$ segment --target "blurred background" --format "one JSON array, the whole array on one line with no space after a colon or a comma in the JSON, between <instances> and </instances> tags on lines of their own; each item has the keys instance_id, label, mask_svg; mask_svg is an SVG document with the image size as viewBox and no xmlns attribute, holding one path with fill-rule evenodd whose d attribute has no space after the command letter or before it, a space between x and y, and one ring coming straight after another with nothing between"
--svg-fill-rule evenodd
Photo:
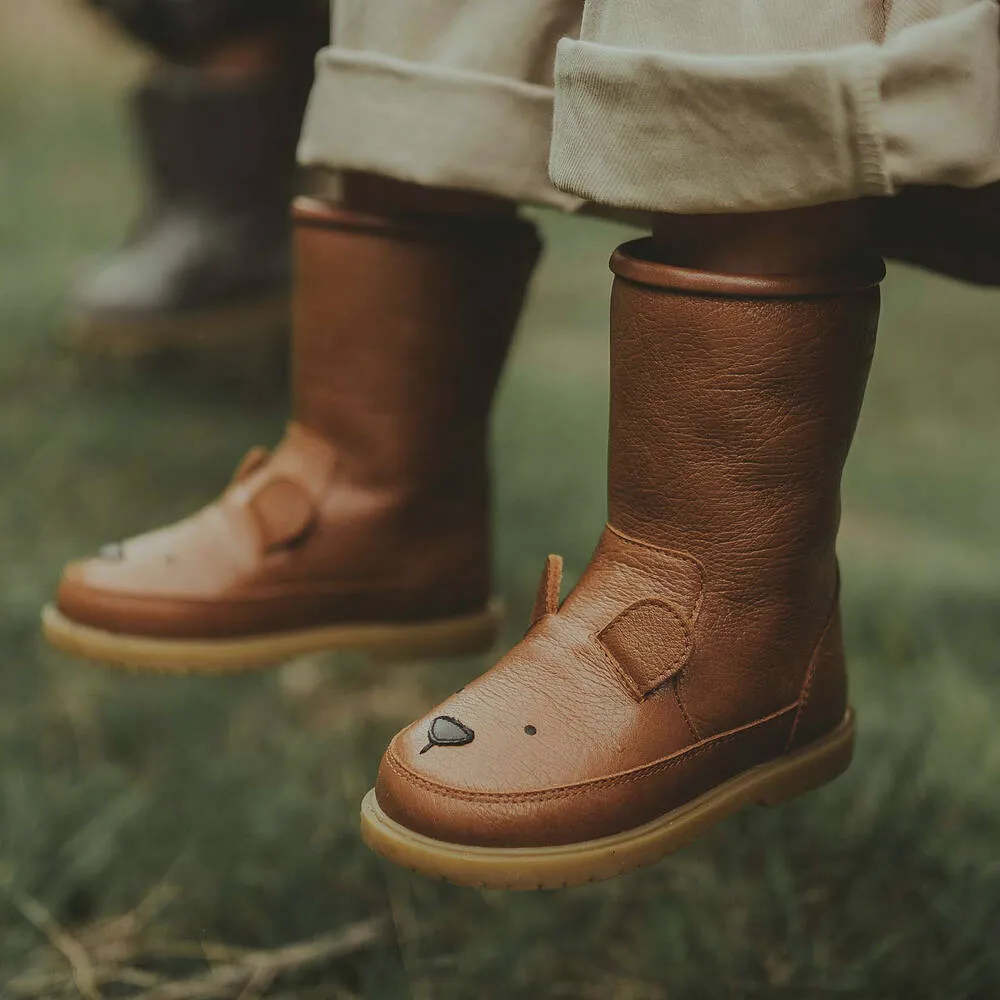
<instances>
[{"instance_id":1,"label":"blurred background","mask_svg":"<svg viewBox=\"0 0 1000 1000\"><path fill-rule=\"evenodd\" d=\"M743 813L676 857L615 882L554 893L510 895L453 888L387 867L366 851L357 835L357 807L390 734L489 664L485 657L453 662L387 663L347 658L308 658L269 673L224 680L147 678L103 671L53 654L38 639L38 616L65 559L188 513L215 495L247 447L279 437L286 403L176 372L80 364L59 345L69 281L81 260L118 244L141 198L122 102L145 59L72 0L0 0L0 996L7 998L420 998L566 998L630 1000L742 997L1000 997L1000 296L898 268L889 271L876 367L847 478L842 539L847 640L861 731L855 766L828 789L788 807ZM570 580L581 570L603 521L609 252L626 230L541 214L549 248L503 388L497 421L499 587L510 607L506 644L522 631L545 554L562 551Z\"/></svg>"}]
</instances>

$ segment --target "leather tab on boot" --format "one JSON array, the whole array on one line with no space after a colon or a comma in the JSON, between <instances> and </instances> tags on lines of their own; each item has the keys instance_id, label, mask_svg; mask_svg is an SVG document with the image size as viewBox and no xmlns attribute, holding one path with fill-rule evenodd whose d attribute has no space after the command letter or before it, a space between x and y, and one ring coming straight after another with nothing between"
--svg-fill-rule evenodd
<instances>
[{"instance_id":1,"label":"leather tab on boot","mask_svg":"<svg viewBox=\"0 0 1000 1000\"><path fill-rule=\"evenodd\" d=\"M646 697L680 671L689 657L692 646L691 623L670 603L660 598L651 598L634 603L623 611L598 634L597 638L630 691L638 700Z\"/></svg>"},{"instance_id":2,"label":"leather tab on boot","mask_svg":"<svg viewBox=\"0 0 1000 1000\"><path fill-rule=\"evenodd\" d=\"M546 560L535 601L531 619L532 626L545 615L556 613L559 609L563 563L562 556L555 554L549 554Z\"/></svg>"},{"instance_id":3,"label":"leather tab on boot","mask_svg":"<svg viewBox=\"0 0 1000 1000\"><path fill-rule=\"evenodd\" d=\"M276 477L267 481L248 499L247 506L254 516L260 530L263 546L267 550L290 545L304 537L316 521L316 508L312 497L304 485L290 478Z\"/></svg>"}]
</instances>

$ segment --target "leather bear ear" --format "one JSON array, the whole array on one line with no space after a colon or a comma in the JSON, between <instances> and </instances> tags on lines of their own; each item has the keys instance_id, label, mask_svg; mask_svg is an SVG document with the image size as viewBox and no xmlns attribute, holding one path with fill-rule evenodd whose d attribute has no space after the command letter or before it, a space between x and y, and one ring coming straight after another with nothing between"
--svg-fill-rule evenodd
<instances>
[{"instance_id":1,"label":"leather bear ear","mask_svg":"<svg viewBox=\"0 0 1000 1000\"><path fill-rule=\"evenodd\" d=\"M641 700L677 674L688 660L692 647L692 631L690 621L670 602L661 598L651 598L634 603L619 614L597 635L598 639L633 696Z\"/></svg>"},{"instance_id":2,"label":"leather bear ear","mask_svg":"<svg viewBox=\"0 0 1000 1000\"><path fill-rule=\"evenodd\" d=\"M563 561L562 556L555 554L550 554L546 560L535 601L531 619L531 625L535 624L539 619L549 614L555 614L559 609Z\"/></svg>"},{"instance_id":3,"label":"leather bear ear","mask_svg":"<svg viewBox=\"0 0 1000 1000\"><path fill-rule=\"evenodd\" d=\"M231 483L237 483L243 481L264 465L270 459L270 453L268 449L260 446L255 446L248 451L238 465L232 476Z\"/></svg>"}]
</instances>

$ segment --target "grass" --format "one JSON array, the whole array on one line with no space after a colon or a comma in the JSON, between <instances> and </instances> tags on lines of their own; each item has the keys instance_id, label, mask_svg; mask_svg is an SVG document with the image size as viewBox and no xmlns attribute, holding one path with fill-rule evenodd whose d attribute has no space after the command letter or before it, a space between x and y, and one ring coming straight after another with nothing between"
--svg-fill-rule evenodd
<instances>
[{"instance_id":1,"label":"grass","mask_svg":"<svg viewBox=\"0 0 1000 1000\"><path fill-rule=\"evenodd\" d=\"M747 812L671 860L613 883L524 897L456 889L383 866L357 840L355 811L390 734L489 661L394 664L312 658L270 673L229 680L143 678L92 670L48 652L37 637L37 614L66 558L183 514L212 496L247 446L279 435L283 404L254 405L209 385L76 371L55 345L64 290L75 261L121 235L138 195L117 99L137 64L57 0L0 0L0 758L0 997L413 998L684 1000L754 997L987 998L1000 995L1000 563L998 424L1000 420L1000 297L895 268L889 276L878 361L847 480L842 544L848 643L861 732L856 765L828 790L779 810ZM602 520L606 407L605 258L622 233L612 227L545 216L549 250L503 390L497 419L499 584L511 607L510 642L523 624L545 553L563 551L571 578L582 568Z\"/></svg>"}]
</instances>

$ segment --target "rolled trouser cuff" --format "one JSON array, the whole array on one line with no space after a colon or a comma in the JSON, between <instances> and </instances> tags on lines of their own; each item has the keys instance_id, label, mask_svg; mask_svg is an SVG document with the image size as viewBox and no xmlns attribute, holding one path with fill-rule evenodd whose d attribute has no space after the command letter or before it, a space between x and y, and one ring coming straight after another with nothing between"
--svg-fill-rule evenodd
<instances>
[{"instance_id":1,"label":"rolled trouser cuff","mask_svg":"<svg viewBox=\"0 0 1000 1000\"><path fill-rule=\"evenodd\" d=\"M995 0L980 0L954 14L920 22L899 32L881 45L856 44L825 51L743 55L713 55L633 49L563 38L557 52L555 117L550 166L552 180L561 190L589 201L653 212L710 213L773 210L893 193L907 184L983 185L1000 178L1000 48Z\"/></svg>"},{"instance_id":2,"label":"rolled trouser cuff","mask_svg":"<svg viewBox=\"0 0 1000 1000\"><path fill-rule=\"evenodd\" d=\"M548 160L551 132L553 92L550 87L485 73L410 61L373 52L330 47L317 56L317 74L299 147L300 163L335 170L369 172L423 185L484 192L501 197L570 209L580 206L580 199L557 190L548 179Z\"/></svg>"}]
</instances>

